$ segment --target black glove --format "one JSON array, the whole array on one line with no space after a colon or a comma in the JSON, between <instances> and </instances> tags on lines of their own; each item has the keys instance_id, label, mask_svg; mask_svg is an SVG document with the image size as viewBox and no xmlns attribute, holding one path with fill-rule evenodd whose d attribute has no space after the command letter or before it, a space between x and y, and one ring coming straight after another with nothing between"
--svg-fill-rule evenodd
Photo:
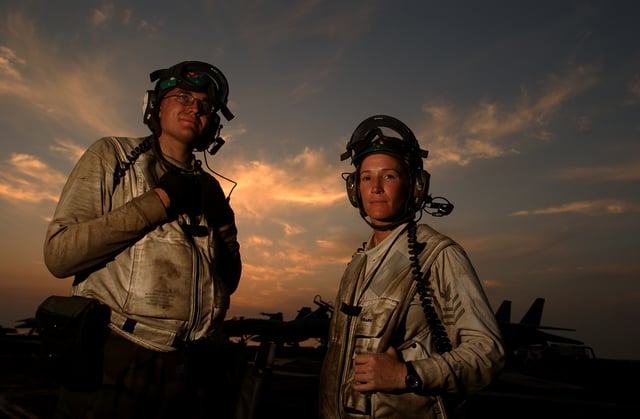
<instances>
[{"instance_id":1,"label":"black glove","mask_svg":"<svg viewBox=\"0 0 640 419\"><path fill-rule=\"evenodd\" d=\"M170 201L168 212L172 218L180 214L186 213L191 214L198 214L200 211L201 186L200 175L176 170L168 170L158 181L157 186L165 191L169 197Z\"/></svg>"},{"instance_id":2,"label":"black glove","mask_svg":"<svg viewBox=\"0 0 640 419\"><path fill-rule=\"evenodd\" d=\"M229 293L233 293L237 287L242 269L240 253L240 246L237 240L237 229L235 223L235 216L223 191L218 182L214 178L203 177L202 200L203 213L208 225L213 231L216 243L215 250L216 265L218 270L224 279L225 284Z\"/></svg>"},{"instance_id":3,"label":"black glove","mask_svg":"<svg viewBox=\"0 0 640 419\"><path fill-rule=\"evenodd\" d=\"M209 226L215 229L219 229L221 227L235 224L235 215L228 202L221 187L214 181L205 182L202 192L202 204L203 212Z\"/></svg>"}]
</instances>

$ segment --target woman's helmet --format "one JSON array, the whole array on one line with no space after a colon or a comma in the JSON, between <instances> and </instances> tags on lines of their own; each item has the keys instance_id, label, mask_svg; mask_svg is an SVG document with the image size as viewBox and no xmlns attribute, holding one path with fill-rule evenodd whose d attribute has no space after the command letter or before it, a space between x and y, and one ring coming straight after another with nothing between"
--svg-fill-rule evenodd
<instances>
[{"instance_id":1,"label":"woman's helmet","mask_svg":"<svg viewBox=\"0 0 640 419\"><path fill-rule=\"evenodd\" d=\"M351 158L351 162L355 167L355 172L343 174L350 203L359 210L362 217L366 220L366 214L363 209L357 180L360 166L364 158L368 155L376 153L383 153L395 156L403 163L407 170L411 184L409 196L405 206L405 212L394 222L385 228L392 228L404 222L414 219L416 213L422 210L427 205L432 203L432 199L429 194L430 174L423 169L423 159L427 158L429 151L421 149L419 144L413 133L404 123L393 117L384 115L377 115L366 119L360 123L353 133L346 147L346 151L341 156L342 161ZM390 130L396 135L386 135ZM432 215L448 215L441 213L432 213ZM446 201L452 210L452 205Z\"/></svg>"},{"instance_id":2,"label":"woman's helmet","mask_svg":"<svg viewBox=\"0 0 640 419\"><path fill-rule=\"evenodd\" d=\"M199 151L203 151L212 147L212 155L224 142L218 135L220 127L220 118L217 113L219 110L228 122L235 117L227 107L228 93L228 83L223 73L213 65L198 61L184 61L166 69L156 70L150 74L150 82L156 82L154 90L148 90L145 96L143 106L143 121L157 137L161 132L159 120L159 104L168 91L177 87L189 91L206 93L213 107L206 130L202 137L197 140L194 148Z\"/></svg>"}]
</instances>

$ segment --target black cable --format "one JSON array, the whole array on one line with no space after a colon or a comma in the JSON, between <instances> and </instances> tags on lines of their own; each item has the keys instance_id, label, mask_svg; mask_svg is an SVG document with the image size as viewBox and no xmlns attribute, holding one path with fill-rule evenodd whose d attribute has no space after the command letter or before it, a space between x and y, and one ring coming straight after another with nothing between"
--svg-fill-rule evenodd
<instances>
[{"instance_id":1,"label":"black cable","mask_svg":"<svg viewBox=\"0 0 640 419\"><path fill-rule=\"evenodd\" d=\"M417 283L417 288L426 319L434 337L434 342L437 352L441 354L452 350L452 344L440 319L436 312L429 294L430 290L430 268L422 277L420 264L418 260L418 247L424 248L426 244L417 242L417 227L415 222L410 222L408 228L408 243L412 272Z\"/></svg>"}]
</instances>

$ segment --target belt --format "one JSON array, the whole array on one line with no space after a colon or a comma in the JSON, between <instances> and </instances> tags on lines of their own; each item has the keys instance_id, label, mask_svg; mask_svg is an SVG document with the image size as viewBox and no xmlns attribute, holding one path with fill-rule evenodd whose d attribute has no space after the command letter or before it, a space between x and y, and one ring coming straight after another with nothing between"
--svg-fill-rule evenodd
<instances>
[{"instance_id":1,"label":"belt","mask_svg":"<svg viewBox=\"0 0 640 419\"><path fill-rule=\"evenodd\" d=\"M111 320L112 324L121 330L133 336L154 346L159 345L165 347L171 347L177 349L182 349L186 343L174 332L153 327L137 321L112 310L111 313Z\"/></svg>"}]
</instances>

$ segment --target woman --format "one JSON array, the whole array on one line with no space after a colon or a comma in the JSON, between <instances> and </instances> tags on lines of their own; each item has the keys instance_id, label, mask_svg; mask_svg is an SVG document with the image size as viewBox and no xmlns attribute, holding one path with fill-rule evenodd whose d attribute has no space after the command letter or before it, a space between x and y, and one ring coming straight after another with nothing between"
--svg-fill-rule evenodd
<instances>
[{"instance_id":1,"label":"woman","mask_svg":"<svg viewBox=\"0 0 640 419\"><path fill-rule=\"evenodd\" d=\"M350 157L356 170L345 177L349 199L373 231L364 248L357 250L342 276L331 321L328 347L321 374L319 408L321 418L411 417L434 418L443 416L445 395L463 395L478 390L489 384L504 364L504 352L499 327L474 269L463 249L455 242L425 224L416 224L423 210L437 216L449 214L453 207L448 201L438 204L428 195L429 175L422 167L422 160L428 153L422 150L409 128L395 118L382 115L366 119L355 129L342 160ZM395 131L401 138L385 135L383 128Z\"/></svg>"}]
</instances>

